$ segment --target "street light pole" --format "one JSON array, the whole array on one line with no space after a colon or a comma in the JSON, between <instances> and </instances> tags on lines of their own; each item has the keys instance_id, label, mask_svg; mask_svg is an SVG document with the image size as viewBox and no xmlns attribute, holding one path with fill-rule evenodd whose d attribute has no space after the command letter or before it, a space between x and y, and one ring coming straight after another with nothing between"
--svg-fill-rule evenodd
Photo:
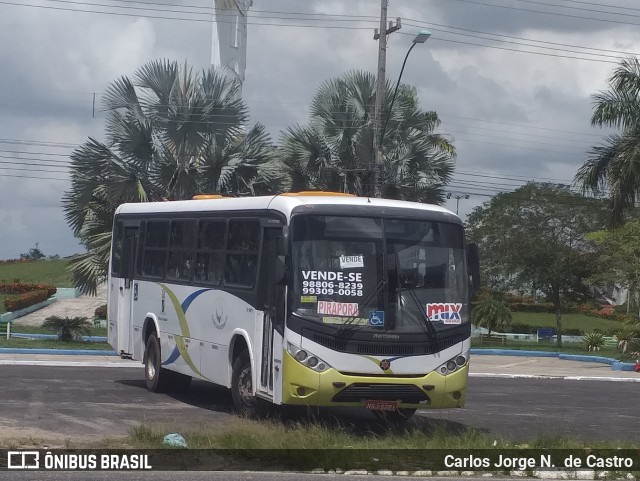
<instances>
[{"instance_id":1,"label":"street light pole","mask_svg":"<svg viewBox=\"0 0 640 481\"><path fill-rule=\"evenodd\" d=\"M456 199L456 215L460 214L459 213L459 203L460 199L469 199L470 195L469 194L459 195L453 195L451 193L447 194L447 199L451 199L452 197Z\"/></svg>"},{"instance_id":2,"label":"street light pole","mask_svg":"<svg viewBox=\"0 0 640 481\"><path fill-rule=\"evenodd\" d=\"M379 51L377 81L376 97L374 119L374 160L375 164L374 181L374 197L381 198L380 172L383 162L379 136L383 101L386 83L386 60L387 38L386 32L387 28L388 6L388 0L381 0L382 4L381 11L379 37Z\"/></svg>"},{"instance_id":3,"label":"street light pole","mask_svg":"<svg viewBox=\"0 0 640 481\"><path fill-rule=\"evenodd\" d=\"M395 26L391 23L387 26L389 0L381 0L381 6L380 27L374 35L374 39L379 40L379 51L376 96L374 118L374 140L373 153L375 166L374 179L374 196L380 199L381 193L380 176L384 160L381 148L380 135L380 129L382 121L382 112L383 104L386 93L386 66L387 36L401 28L400 20L399 18Z\"/></svg>"},{"instance_id":4,"label":"street light pole","mask_svg":"<svg viewBox=\"0 0 640 481\"><path fill-rule=\"evenodd\" d=\"M395 88L393 97L386 118L380 137L380 150L382 153L382 147L384 140L385 133L391 116L393 107L395 102L401 81L406 65L408 59L410 54L417 44L421 44L426 42L432 33L427 30L422 30L415 38L405 57Z\"/></svg>"}]
</instances>

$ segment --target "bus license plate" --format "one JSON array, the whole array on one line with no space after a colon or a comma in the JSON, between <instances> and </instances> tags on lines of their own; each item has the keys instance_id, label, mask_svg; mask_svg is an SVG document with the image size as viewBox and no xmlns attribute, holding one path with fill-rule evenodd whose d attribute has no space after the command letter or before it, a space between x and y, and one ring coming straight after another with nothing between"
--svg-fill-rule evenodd
<instances>
[{"instance_id":1,"label":"bus license plate","mask_svg":"<svg viewBox=\"0 0 640 481\"><path fill-rule=\"evenodd\" d=\"M397 401L370 400L365 403L367 409L371 410L380 411L397 411L399 406Z\"/></svg>"}]
</instances>

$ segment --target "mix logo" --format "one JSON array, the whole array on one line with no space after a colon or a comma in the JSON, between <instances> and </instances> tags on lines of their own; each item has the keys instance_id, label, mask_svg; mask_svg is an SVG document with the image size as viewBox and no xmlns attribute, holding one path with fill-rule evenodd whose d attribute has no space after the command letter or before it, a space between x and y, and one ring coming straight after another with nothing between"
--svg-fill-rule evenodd
<instances>
[{"instance_id":1,"label":"mix logo","mask_svg":"<svg viewBox=\"0 0 640 481\"><path fill-rule=\"evenodd\" d=\"M460 312L463 305L460 303L430 303L426 305L427 316L432 321L442 321L446 324L461 324L462 322Z\"/></svg>"}]
</instances>

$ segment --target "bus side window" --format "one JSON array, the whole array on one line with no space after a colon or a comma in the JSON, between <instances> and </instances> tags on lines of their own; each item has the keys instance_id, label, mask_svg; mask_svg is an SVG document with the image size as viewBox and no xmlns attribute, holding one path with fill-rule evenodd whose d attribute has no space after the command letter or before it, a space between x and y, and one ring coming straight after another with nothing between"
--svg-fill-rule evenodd
<instances>
[{"instance_id":1,"label":"bus side window","mask_svg":"<svg viewBox=\"0 0 640 481\"><path fill-rule=\"evenodd\" d=\"M229 221L229 226L227 248L227 256L225 270L225 283L239 285L249 287L253 287L255 283L257 270L258 248L260 237L260 222L256 219L237 219Z\"/></svg>"},{"instance_id":2,"label":"bus side window","mask_svg":"<svg viewBox=\"0 0 640 481\"><path fill-rule=\"evenodd\" d=\"M198 237L197 253L194 276L196 281L220 284L224 276L225 251L226 229L226 220L218 219L207 219L200 222Z\"/></svg>"},{"instance_id":3,"label":"bus side window","mask_svg":"<svg viewBox=\"0 0 640 481\"><path fill-rule=\"evenodd\" d=\"M123 230L124 232L123 222L118 221L114 230L112 242L113 244L112 260L111 265L111 275L118 278L121 270L121 264L123 244Z\"/></svg>"},{"instance_id":4,"label":"bus side window","mask_svg":"<svg viewBox=\"0 0 640 481\"><path fill-rule=\"evenodd\" d=\"M164 220L162 221L148 221L147 224L145 238L145 249L143 265L143 275L158 278L164 278L166 273L166 264L168 251L169 233L169 221Z\"/></svg>"},{"instance_id":5,"label":"bus side window","mask_svg":"<svg viewBox=\"0 0 640 481\"><path fill-rule=\"evenodd\" d=\"M142 261L143 257L145 241L145 235L146 223L145 221L141 221L140 227L139 231L138 244L136 251L135 270L135 276L139 278L142 274L142 269L143 265Z\"/></svg>"},{"instance_id":6,"label":"bus side window","mask_svg":"<svg viewBox=\"0 0 640 481\"><path fill-rule=\"evenodd\" d=\"M171 222L170 246L167 277L175 279L190 280L192 275L194 251L196 244L196 220L180 220Z\"/></svg>"}]
</instances>

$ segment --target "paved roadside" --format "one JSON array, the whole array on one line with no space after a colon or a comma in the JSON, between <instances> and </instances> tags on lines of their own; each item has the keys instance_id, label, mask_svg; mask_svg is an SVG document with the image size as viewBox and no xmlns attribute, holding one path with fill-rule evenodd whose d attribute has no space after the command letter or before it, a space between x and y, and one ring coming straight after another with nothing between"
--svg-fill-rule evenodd
<instances>
[{"instance_id":1,"label":"paved roadside","mask_svg":"<svg viewBox=\"0 0 640 481\"><path fill-rule=\"evenodd\" d=\"M92 296L82 295L76 298L68 299L58 299L50 305L25 316L19 318L12 322L12 330L19 332L20 325L35 326L40 326L46 318L51 316L68 317L86 317L90 319L93 317L96 308L107 303L107 283L98 286L97 296Z\"/></svg>"},{"instance_id":2,"label":"paved roadside","mask_svg":"<svg viewBox=\"0 0 640 481\"><path fill-rule=\"evenodd\" d=\"M640 382L640 373L624 371L613 371L610 365L601 363L564 360L556 358L505 356L479 355L471 355L470 375L478 377L535 378L551 377L578 380L624 380Z\"/></svg>"},{"instance_id":3,"label":"paved roadside","mask_svg":"<svg viewBox=\"0 0 640 481\"><path fill-rule=\"evenodd\" d=\"M94 355L68 355L46 354L8 354L0 353L0 365L26 365L33 366L37 365L62 367L66 366L73 367L97 367L132 368L143 367L140 362L126 359L122 359L116 356Z\"/></svg>"},{"instance_id":4,"label":"paved roadside","mask_svg":"<svg viewBox=\"0 0 640 481\"><path fill-rule=\"evenodd\" d=\"M563 360L555 358L536 358L482 355L472 356L470 368L470 376L474 377L517 378L562 378L570 380L592 380L615 381L640 382L640 373L630 372L612 371L609 365L597 363ZM10 354L0 353L0 365L27 365L91 367L138 368L143 366L139 361L125 360L115 356L91 355L20 354Z\"/></svg>"}]
</instances>

